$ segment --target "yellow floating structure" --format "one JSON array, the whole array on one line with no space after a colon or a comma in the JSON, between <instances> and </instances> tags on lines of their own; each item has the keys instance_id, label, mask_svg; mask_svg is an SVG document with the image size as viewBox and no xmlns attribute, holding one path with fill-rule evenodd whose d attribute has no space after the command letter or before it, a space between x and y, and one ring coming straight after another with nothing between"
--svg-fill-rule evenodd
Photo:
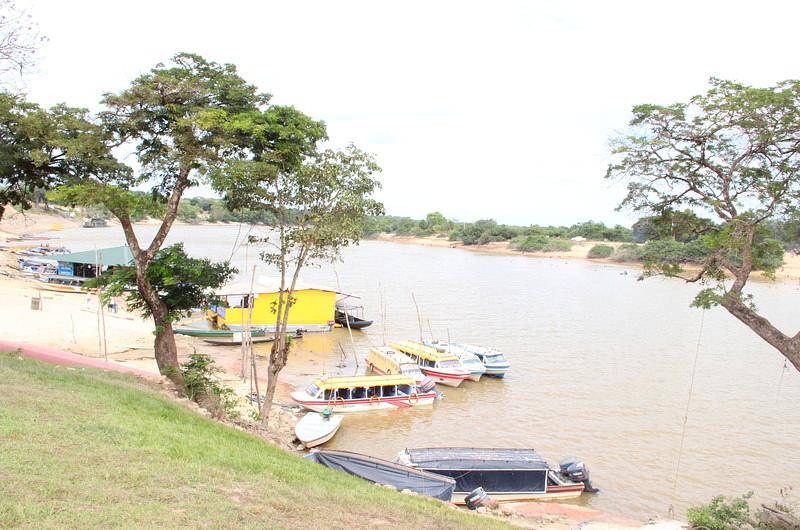
<instances>
[{"instance_id":1,"label":"yellow floating structure","mask_svg":"<svg viewBox=\"0 0 800 530\"><path fill-rule=\"evenodd\" d=\"M287 327L288 331L330 331L334 324L337 291L331 289L306 285L298 282L293 293ZM243 330L248 320L251 288L250 283L239 283L226 286L215 293L222 299L222 305L212 307L207 314L209 320L218 327L224 327L236 331ZM276 331L276 314L279 301L280 282L278 278L259 277L252 287L253 297L253 307L251 327L266 331ZM283 300L285 304L287 294L284 290Z\"/></svg>"}]
</instances>

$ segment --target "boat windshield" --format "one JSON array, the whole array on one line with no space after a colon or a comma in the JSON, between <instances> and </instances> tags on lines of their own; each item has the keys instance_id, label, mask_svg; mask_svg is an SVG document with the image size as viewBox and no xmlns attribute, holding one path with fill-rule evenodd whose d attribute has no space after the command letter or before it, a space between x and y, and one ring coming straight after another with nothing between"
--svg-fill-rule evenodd
<instances>
[{"instance_id":1,"label":"boat windshield","mask_svg":"<svg viewBox=\"0 0 800 530\"><path fill-rule=\"evenodd\" d=\"M449 360L443 360L438 362L438 366L441 368L458 368L462 366L460 362L461 361L459 361L455 359L451 359Z\"/></svg>"},{"instance_id":2,"label":"boat windshield","mask_svg":"<svg viewBox=\"0 0 800 530\"><path fill-rule=\"evenodd\" d=\"M424 377L418 365L404 364L406 365L402 365L400 370L402 374L410 376L416 380L422 379Z\"/></svg>"},{"instance_id":3,"label":"boat windshield","mask_svg":"<svg viewBox=\"0 0 800 530\"><path fill-rule=\"evenodd\" d=\"M497 363L504 362L506 361L503 355L504 354L493 354L489 355L486 355L485 358L486 362L491 363Z\"/></svg>"},{"instance_id":4,"label":"boat windshield","mask_svg":"<svg viewBox=\"0 0 800 530\"><path fill-rule=\"evenodd\" d=\"M305 390L307 394L313 397L314 397L318 394L319 390L319 388L314 384L310 384Z\"/></svg>"}]
</instances>

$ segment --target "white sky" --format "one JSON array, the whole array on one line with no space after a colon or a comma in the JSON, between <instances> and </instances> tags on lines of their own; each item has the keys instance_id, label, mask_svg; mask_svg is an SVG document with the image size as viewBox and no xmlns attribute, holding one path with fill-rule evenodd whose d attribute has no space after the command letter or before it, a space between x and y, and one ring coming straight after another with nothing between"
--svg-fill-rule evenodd
<instances>
[{"instance_id":1,"label":"white sky","mask_svg":"<svg viewBox=\"0 0 800 530\"><path fill-rule=\"evenodd\" d=\"M17 0L49 39L42 50L38 71L27 80L31 100L47 105L58 102L95 109L102 93L122 90L136 76L179 51L199 53L211 61L236 63L242 76L273 96L274 103L289 104L326 123L333 144L341 146L351 142L376 155L383 170L381 198L389 214L419 217L436 210L464 222L490 217L509 224L569 224L589 220L630 225L638 216L613 211L624 194L623 186L605 181L609 137L627 126L632 106L639 103L674 103L706 90L711 75L763 87L797 76L799 2L784 1L472 2L215 1L150 1Z\"/></svg>"}]
</instances>

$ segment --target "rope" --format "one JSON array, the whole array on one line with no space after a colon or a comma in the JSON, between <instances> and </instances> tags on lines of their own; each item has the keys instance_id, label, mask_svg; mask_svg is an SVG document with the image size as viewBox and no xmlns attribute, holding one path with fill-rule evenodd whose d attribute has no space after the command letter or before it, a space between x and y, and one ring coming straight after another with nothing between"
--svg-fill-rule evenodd
<instances>
[{"instance_id":1,"label":"rope","mask_svg":"<svg viewBox=\"0 0 800 530\"><path fill-rule=\"evenodd\" d=\"M782 386L782 382L785 374L788 368L788 360L784 358L784 362L783 366L779 380L779 384L777 390L776 397L775 401L778 402Z\"/></svg>"},{"instance_id":2,"label":"rope","mask_svg":"<svg viewBox=\"0 0 800 530\"><path fill-rule=\"evenodd\" d=\"M685 439L686 429L695 380L697 365L704 322L705 308L701 315L701 321L698 336L695 357L692 372L691 380L683 422L680 445L678 459L675 474L675 478L673 486L673 493L675 493L677 489L678 479Z\"/></svg>"}]
</instances>

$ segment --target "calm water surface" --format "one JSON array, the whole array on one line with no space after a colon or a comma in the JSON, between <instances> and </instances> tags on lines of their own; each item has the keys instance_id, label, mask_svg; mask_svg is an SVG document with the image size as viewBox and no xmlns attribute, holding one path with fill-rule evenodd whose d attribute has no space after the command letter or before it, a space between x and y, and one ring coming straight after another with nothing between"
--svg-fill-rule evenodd
<instances>
[{"instance_id":1,"label":"calm water surface","mask_svg":"<svg viewBox=\"0 0 800 530\"><path fill-rule=\"evenodd\" d=\"M306 271L304 279L360 296L368 318L377 322L364 332L354 332L354 347L362 359L357 368L347 330L305 335L285 372L288 381L302 386L321 373L350 375L364 369L363 357L370 345L381 345L385 337L419 339L420 329L411 293L418 302L424 336L493 345L505 352L513 367L505 380L486 379L456 389L444 387L445 399L428 408L347 415L342 429L327 447L351 450L392 459L401 448L419 446L480 446L533 447L552 463L567 455L576 455L586 460L601 494L584 496L578 503L634 517L666 515L671 507L682 518L687 506L709 500L715 494L737 495L753 490L758 498L777 498L780 487L799 484L800 466L800 377L793 369L783 370L783 358L720 308L705 312L688 307L695 288L679 281L659 279L637 282L635 270L580 261L487 255L459 250L367 241L344 252L344 262ZM260 274L273 274L255 259L257 249L236 246L248 229L232 226L174 227L167 242L183 241L191 255L233 260L247 277L256 263ZM789 333L796 333L800 286L756 284L750 287L763 314ZM124 240L118 227L58 232L63 242L74 251L119 244ZM696 354L697 364L679 467L678 461ZM142 237L153 236L155 227L137 227ZM349 355L343 361L339 344Z\"/></svg>"}]
</instances>

